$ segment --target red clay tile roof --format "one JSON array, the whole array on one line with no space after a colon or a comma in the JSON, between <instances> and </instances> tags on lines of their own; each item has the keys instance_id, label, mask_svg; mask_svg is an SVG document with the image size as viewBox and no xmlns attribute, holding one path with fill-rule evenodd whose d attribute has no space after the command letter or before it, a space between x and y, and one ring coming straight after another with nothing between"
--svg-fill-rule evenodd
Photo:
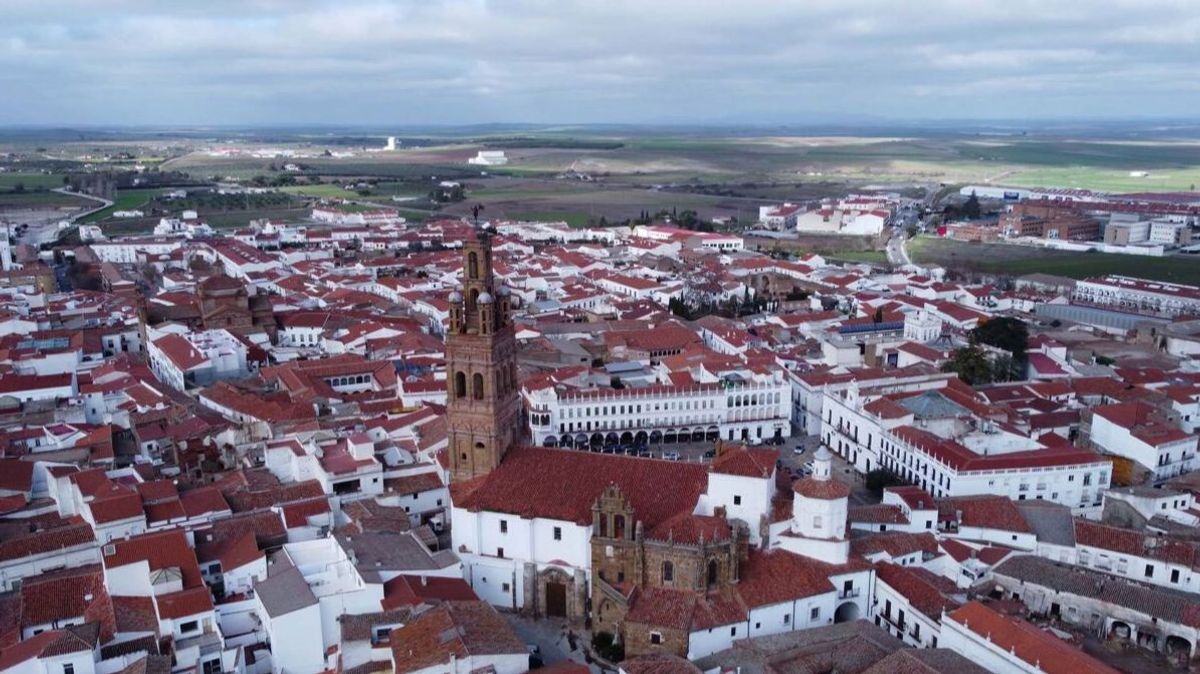
<instances>
[{"instance_id":1,"label":"red clay tile roof","mask_svg":"<svg viewBox=\"0 0 1200 674\"><path fill-rule=\"evenodd\" d=\"M388 494L403 496L441 489L445 487L437 473L432 471L410 475L385 479L385 487Z\"/></svg>"},{"instance_id":2,"label":"red clay tile roof","mask_svg":"<svg viewBox=\"0 0 1200 674\"><path fill-rule=\"evenodd\" d=\"M1155 559L1192 568L1200 568L1200 544L1167 536L1159 536L1148 534L1135 530L1106 525L1082 519L1075 519L1075 536L1077 545L1084 545L1113 551L1135 556Z\"/></svg>"},{"instance_id":3,"label":"red clay tile roof","mask_svg":"<svg viewBox=\"0 0 1200 674\"><path fill-rule=\"evenodd\" d=\"M155 596L160 618L167 619L176 619L208 612L213 610L212 598L206 586L201 586L162 595Z\"/></svg>"},{"instance_id":4,"label":"red clay tile roof","mask_svg":"<svg viewBox=\"0 0 1200 674\"><path fill-rule=\"evenodd\" d=\"M112 496L96 499L87 505L96 524L104 524L127 519L143 517L144 515L141 498L134 492Z\"/></svg>"},{"instance_id":5,"label":"red clay tile roof","mask_svg":"<svg viewBox=\"0 0 1200 674\"><path fill-rule=\"evenodd\" d=\"M747 606L753 608L831 592L836 589L828 577L832 575L869 569L871 565L861 560L852 560L844 565L832 565L783 550L775 550L767 552L752 551L739 568L739 580L737 591Z\"/></svg>"},{"instance_id":6,"label":"red clay tile roof","mask_svg":"<svg viewBox=\"0 0 1200 674\"><path fill-rule=\"evenodd\" d=\"M22 607L21 614L21 624L27 627L82 617L87 621L100 623L101 635L106 639L111 638L116 630L112 604L106 589L103 571L98 563L85 566L46 573L25 580L20 589Z\"/></svg>"},{"instance_id":7,"label":"red clay tile roof","mask_svg":"<svg viewBox=\"0 0 1200 674\"><path fill-rule=\"evenodd\" d=\"M796 493L804 497L813 499L828 500L847 498L850 493L850 487L833 478L819 480L808 476L793 483L793 488Z\"/></svg>"},{"instance_id":8,"label":"red clay tile roof","mask_svg":"<svg viewBox=\"0 0 1200 674\"><path fill-rule=\"evenodd\" d=\"M645 655L623 661L620 666L621 670L627 674L701 674L701 670L696 665L684 658L671 654L662 653ZM587 674L573 672L569 674Z\"/></svg>"},{"instance_id":9,"label":"red clay tile roof","mask_svg":"<svg viewBox=\"0 0 1200 674\"><path fill-rule=\"evenodd\" d=\"M647 587L636 589L631 600L632 605L625 618L626 622L678 630L686 632L720 626L745 620L749 610L735 593L729 591L707 595L684 589Z\"/></svg>"},{"instance_id":10,"label":"red clay tile roof","mask_svg":"<svg viewBox=\"0 0 1200 674\"><path fill-rule=\"evenodd\" d=\"M956 441L944 439L928 431L911 426L902 426L894 429L893 434L901 441L919 448L937 460L958 471L973 471L1079 465L1107 461L1101 455L1086 449L1068 445L1052 446L1040 449L989 455L977 454Z\"/></svg>"},{"instance_id":11,"label":"red clay tile roof","mask_svg":"<svg viewBox=\"0 0 1200 674\"><path fill-rule=\"evenodd\" d=\"M900 557L920 551L932 555L938 552L938 542L932 533L923 533L917 534L906 532L892 531L875 533L868 536L855 537L851 541L851 550L853 554L860 556L866 556L882 552L893 558Z\"/></svg>"},{"instance_id":12,"label":"red clay tile roof","mask_svg":"<svg viewBox=\"0 0 1200 674\"><path fill-rule=\"evenodd\" d=\"M1004 616L978 602L972 601L948 615L949 619L965 627L1000 650L1008 652L1030 665L1034 665L1048 674L1077 674L1084 672L1099 674L1118 674L1119 671L1084 653L1049 632L1045 632L1019 618Z\"/></svg>"},{"instance_id":13,"label":"red clay tile roof","mask_svg":"<svg viewBox=\"0 0 1200 674\"><path fill-rule=\"evenodd\" d=\"M907 599L916 610L935 621L939 621L943 611L951 612L962 604L951 596L961 593L953 582L946 578L936 575L925 569L902 566L886 562L882 562L876 565L876 573L878 581L885 583L895 591Z\"/></svg>"},{"instance_id":14,"label":"red clay tile roof","mask_svg":"<svg viewBox=\"0 0 1200 674\"><path fill-rule=\"evenodd\" d=\"M73 547L80 545L96 545L96 535L92 531L92 526L79 517L73 517L65 520L39 521L38 526L42 527L6 537L0 541L0 560L11 560Z\"/></svg>"},{"instance_id":15,"label":"red clay tile roof","mask_svg":"<svg viewBox=\"0 0 1200 674\"><path fill-rule=\"evenodd\" d=\"M879 503L867 505L852 505L848 510L848 521L855 522L882 524L899 524L908 522L908 518L899 506Z\"/></svg>"},{"instance_id":16,"label":"red clay tile roof","mask_svg":"<svg viewBox=\"0 0 1200 674\"><path fill-rule=\"evenodd\" d=\"M328 497L322 496L285 504L281 508L285 523L288 528L305 526L309 525L308 518L319 515L331 513Z\"/></svg>"},{"instance_id":17,"label":"red clay tile roof","mask_svg":"<svg viewBox=\"0 0 1200 674\"><path fill-rule=\"evenodd\" d=\"M184 588L196 587L203 584L195 553L188 544L186 534L180 528L167 531L147 534L108 543L111 547L107 553L102 552L102 560L106 568L110 569L142 561L147 562L151 571L175 567L181 570Z\"/></svg>"},{"instance_id":18,"label":"red clay tile roof","mask_svg":"<svg viewBox=\"0 0 1200 674\"><path fill-rule=\"evenodd\" d=\"M44 631L10 648L5 649L0 656L0 671L5 671L19 664L31 659L54 654L58 655L92 650L95 644L87 642L70 629Z\"/></svg>"},{"instance_id":19,"label":"red clay tile roof","mask_svg":"<svg viewBox=\"0 0 1200 674\"><path fill-rule=\"evenodd\" d=\"M230 511L230 507L221 493L215 486L206 486L187 491L179 496L184 510L188 517L196 517L203 514Z\"/></svg>"},{"instance_id":20,"label":"red clay tile roof","mask_svg":"<svg viewBox=\"0 0 1200 674\"><path fill-rule=\"evenodd\" d=\"M948 498L938 501L939 518L957 521L960 526L973 527L1023 533L1033 533L1032 529L1014 502L1005 496L980 495Z\"/></svg>"},{"instance_id":21,"label":"red clay tile roof","mask_svg":"<svg viewBox=\"0 0 1200 674\"><path fill-rule=\"evenodd\" d=\"M404 576L395 577L384 583L384 597L380 605L386 610L423 603L433 603L441 601L476 601L478 597L466 581L458 578L426 577Z\"/></svg>"},{"instance_id":22,"label":"red clay tile roof","mask_svg":"<svg viewBox=\"0 0 1200 674\"><path fill-rule=\"evenodd\" d=\"M501 615L491 606L481 601L451 601L423 613L411 622L393 631L390 637L395 674L402 674L450 662L451 658L474 656L527 653L525 645Z\"/></svg>"},{"instance_id":23,"label":"red clay tile roof","mask_svg":"<svg viewBox=\"0 0 1200 674\"><path fill-rule=\"evenodd\" d=\"M697 545L703 542L724 541L731 540L732 529L724 517L704 516L683 512L664 521L645 534L646 540L661 541L670 541L678 544Z\"/></svg>"},{"instance_id":24,"label":"red clay tile roof","mask_svg":"<svg viewBox=\"0 0 1200 674\"><path fill-rule=\"evenodd\" d=\"M720 453L711 464L711 471L717 473L757 478L769 477L774 470L779 457L779 451L774 449L737 447Z\"/></svg>"},{"instance_id":25,"label":"red clay tile roof","mask_svg":"<svg viewBox=\"0 0 1200 674\"><path fill-rule=\"evenodd\" d=\"M15 458L1 458L0 463L0 490L6 490L25 493L32 492L33 473L35 464L31 461L26 461Z\"/></svg>"},{"instance_id":26,"label":"red clay tile roof","mask_svg":"<svg viewBox=\"0 0 1200 674\"><path fill-rule=\"evenodd\" d=\"M152 597L140 597L118 596L111 598L116 619L116 631L121 632L151 632L157 634L158 628L158 618Z\"/></svg>"},{"instance_id":27,"label":"red clay tile roof","mask_svg":"<svg viewBox=\"0 0 1200 674\"><path fill-rule=\"evenodd\" d=\"M497 469L477 483L469 495L455 499L455 506L472 511L494 511L530 518L536 517L588 524L592 521L591 507L604 489L613 484L619 487L634 509L634 517L648 529L681 512L691 512L707 485L707 469L704 465L623 456L532 447L518 447L510 451Z\"/></svg>"}]
</instances>

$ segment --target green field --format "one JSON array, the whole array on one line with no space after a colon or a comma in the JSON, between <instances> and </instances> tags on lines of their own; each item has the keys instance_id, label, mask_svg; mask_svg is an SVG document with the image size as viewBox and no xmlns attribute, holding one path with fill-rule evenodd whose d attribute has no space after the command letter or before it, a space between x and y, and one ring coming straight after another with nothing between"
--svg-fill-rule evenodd
<instances>
[{"instance_id":1,"label":"green field","mask_svg":"<svg viewBox=\"0 0 1200 674\"><path fill-rule=\"evenodd\" d=\"M1200 285L1200 256L1175 256L1160 258L1087 252L1060 251L1007 244L989 244L962 242L923 236L907 242L907 252L916 264L936 264L958 272L1019 276L1034 273L1044 273L1079 279L1106 274L1119 274L1155 280L1196 285Z\"/></svg>"},{"instance_id":2,"label":"green field","mask_svg":"<svg viewBox=\"0 0 1200 674\"><path fill-rule=\"evenodd\" d=\"M110 217L112 212L119 210L125 210L138 209L146 204L163 191L162 189L130 189L126 190L119 190L112 206L96 212L81 220L85 223L93 223L102 221Z\"/></svg>"},{"instance_id":3,"label":"green field","mask_svg":"<svg viewBox=\"0 0 1200 674\"><path fill-rule=\"evenodd\" d=\"M11 192L0 192L0 209L8 208L20 209L73 208L87 208L99 203L76 196L50 191L15 193Z\"/></svg>"},{"instance_id":4,"label":"green field","mask_svg":"<svg viewBox=\"0 0 1200 674\"><path fill-rule=\"evenodd\" d=\"M0 176L0 192L12 191L19 184L23 185L26 191L31 191L38 188L53 189L64 187L63 175L36 173L16 173L2 172Z\"/></svg>"},{"instance_id":5,"label":"green field","mask_svg":"<svg viewBox=\"0 0 1200 674\"><path fill-rule=\"evenodd\" d=\"M526 211L506 214L509 219L519 220L549 222L565 222L573 228L585 228L589 226L590 220L589 215L581 212L563 211Z\"/></svg>"},{"instance_id":6,"label":"green field","mask_svg":"<svg viewBox=\"0 0 1200 674\"><path fill-rule=\"evenodd\" d=\"M836 250L820 254L829 261L840 262L863 263L880 266L891 266L888 261L886 252L878 250L869 250L865 251L857 250Z\"/></svg>"}]
</instances>

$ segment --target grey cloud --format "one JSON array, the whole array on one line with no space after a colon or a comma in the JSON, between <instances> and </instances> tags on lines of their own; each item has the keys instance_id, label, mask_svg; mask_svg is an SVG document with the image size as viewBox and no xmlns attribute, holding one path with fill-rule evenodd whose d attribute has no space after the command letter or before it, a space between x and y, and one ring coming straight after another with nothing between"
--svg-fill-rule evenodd
<instances>
[{"instance_id":1,"label":"grey cloud","mask_svg":"<svg viewBox=\"0 0 1200 674\"><path fill-rule=\"evenodd\" d=\"M495 121L580 122L730 119L804 122L811 115L916 119L958 117L1190 116L1200 100L1194 76L1196 42L1200 40L1200 4L1186 1L1102 0L931 0L903 4L887 0L816 0L807 2L687 0L413 0L350 2L291 0L211 0L201 3L142 0L6 0L0 8L0 123L466 123Z\"/></svg>"}]
</instances>

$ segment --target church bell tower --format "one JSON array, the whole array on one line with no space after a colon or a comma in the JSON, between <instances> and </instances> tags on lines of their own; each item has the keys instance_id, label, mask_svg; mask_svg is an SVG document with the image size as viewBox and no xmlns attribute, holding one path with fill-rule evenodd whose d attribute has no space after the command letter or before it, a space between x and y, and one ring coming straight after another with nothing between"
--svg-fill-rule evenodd
<instances>
[{"instance_id":1,"label":"church bell tower","mask_svg":"<svg viewBox=\"0 0 1200 674\"><path fill-rule=\"evenodd\" d=\"M520 402L516 368L516 344L511 318L511 299L507 287L497 289L493 275L490 233L477 229L474 236L463 243L463 278L461 290L454 290L449 297L450 311L449 330L446 338L449 444L451 481L463 481L488 474L498 466L508 450L516 444L520 435Z\"/></svg>"}]
</instances>

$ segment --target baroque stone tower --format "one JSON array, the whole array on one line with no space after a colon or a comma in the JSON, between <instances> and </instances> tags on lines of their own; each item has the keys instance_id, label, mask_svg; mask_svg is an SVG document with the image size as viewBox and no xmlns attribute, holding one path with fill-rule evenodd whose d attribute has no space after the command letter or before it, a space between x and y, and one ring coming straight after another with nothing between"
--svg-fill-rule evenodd
<instances>
[{"instance_id":1,"label":"baroque stone tower","mask_svg":"<svg viewBox=\"0 0 1200 674\"><path fill-rule=\"evenodd\" d=\"M516 343L511 318L511 299L507 288L496 288L493 272L490 233L476 229L475 236L463 242L463 287L450 293L449 327L446 342L450 468L452 481L463 481L488 474L497 467L508 450L518 442L520 427L520 402L516 368Z\"/></svg>"}]
</instances>

